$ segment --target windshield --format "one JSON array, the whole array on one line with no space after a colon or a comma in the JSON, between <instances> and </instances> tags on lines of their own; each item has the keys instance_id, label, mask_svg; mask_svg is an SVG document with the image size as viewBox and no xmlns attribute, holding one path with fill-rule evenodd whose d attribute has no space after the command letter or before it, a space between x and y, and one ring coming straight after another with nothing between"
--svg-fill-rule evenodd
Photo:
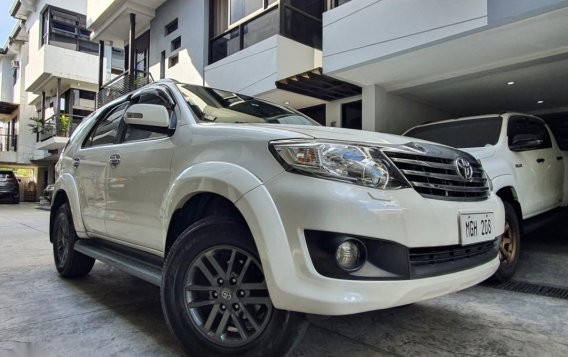
<instances>
[{"instance_id":1,"label":"windshield","mask_svg":"<svg viewBox=\"0 0 568 357\"><path fill-rule=\"evenodd\" d=\"M489 145L494 145L498 142L501 130L502 121L501 117L464 120L434 124L414 128L405 133L404 136L412 137L438 143L457 148L466 148L483 147Z\"/></svg>"},{"instance_id":2,"label":"windshield","mask_svg":"<svg viewBox=\"0 0 568 357\"><path fill-rule=\"evenodd\" d=\"M286 124L317 126L320 125L310 118L292 109L252 97L221 90L186 84L178 84L179 89L191 109L202 123L208 122L221 123L253 123Z\"/></svg>"}]
</instances>

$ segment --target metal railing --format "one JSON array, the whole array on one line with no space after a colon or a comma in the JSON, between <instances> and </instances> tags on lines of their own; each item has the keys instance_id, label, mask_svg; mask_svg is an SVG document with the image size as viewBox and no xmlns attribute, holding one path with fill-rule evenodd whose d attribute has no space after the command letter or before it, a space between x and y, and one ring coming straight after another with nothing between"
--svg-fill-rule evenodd
<instances>
[{"instance_id":1,"label":"metal railing","mask_svg":"<svg viewBox=\"0 0 568 357\"><path fill-rule=\"evenodd\" d=\"M62 114L58 117L55 115L45 120L42 125L38 132L37 142L42 142L49 139L53 137L69 137L73 132L79 124L84 117L82 116L70 116L66 114ZM65 116L69 117L69 122L66 124L62 123L61 116Z\"/></svg>"},{"instance_id":2,"label":"metal railing","mask_svg":"<svg viewBox=\"0 0 568 357\"><path fill-rule=\"evenodd\" d=\"M97 97L97 108L98 108L130 92L153 82L153 78L149 72L141 71L136 71L131 74L127 70L110 81L104 84L99 90Z\"/></svg>"},{"instance_id":3,"label":"metal railing","mask_svg":"<svg viewBox=\"0 0 568 357\"><path fill-rule=\"evenodd\" d=\"M18 135L2 134L0 136L0 152L8 152L12 151L13 152L17 151L17 143Z\"/></svg>"}]
</instances>

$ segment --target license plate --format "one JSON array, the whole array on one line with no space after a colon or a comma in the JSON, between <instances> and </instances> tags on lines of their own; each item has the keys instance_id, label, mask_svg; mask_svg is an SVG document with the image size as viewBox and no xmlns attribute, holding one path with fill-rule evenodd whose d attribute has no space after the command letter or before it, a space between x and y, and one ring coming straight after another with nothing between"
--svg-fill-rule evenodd
<instances>
[{"instance_id":1,"label":"license plate","mask_svg":"<svg viewBox=\"0 0 568 357\"><path fill-rule=\"evenodd\" d=\"M460 229L461 245L467 245L495 239L495 234L493 234L494 228L494 213L471 213L469 214L460 214Z\"/></svg>"}]
</instances>

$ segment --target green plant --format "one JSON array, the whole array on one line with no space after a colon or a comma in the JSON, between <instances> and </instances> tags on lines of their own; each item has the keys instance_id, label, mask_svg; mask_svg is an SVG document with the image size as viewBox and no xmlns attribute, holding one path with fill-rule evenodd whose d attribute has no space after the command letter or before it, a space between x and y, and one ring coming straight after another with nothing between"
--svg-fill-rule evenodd
<instances>
[{"instance_id":1,"label":"green plant","mask_svg":"<svg viewBox=\"0 0 568 357\"><path fill-rule=\"evenodd\" d=\"M32 123L28 124L32 133L36 134L42 131L43 129L43 123L41 119L37 117L32 117L28 119L34 123Z\"/></svg>"},{"instance_id":2,"label":"green plant","mask_svg":"<svg viewBox=\"0 0 568 357\"><path fill-rule=\"evenodd\" d=\"M70 126L70 118L68 115L62 114L59 118L60 128L60 132L64 135L62 136L67 136Z\"/></svg>"}]
</instances>

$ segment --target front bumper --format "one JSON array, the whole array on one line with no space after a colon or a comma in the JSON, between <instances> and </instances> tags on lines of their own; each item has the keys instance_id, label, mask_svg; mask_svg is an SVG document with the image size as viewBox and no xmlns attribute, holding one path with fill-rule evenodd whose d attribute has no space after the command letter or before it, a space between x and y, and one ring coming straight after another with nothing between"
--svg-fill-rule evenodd
<instances>
[{"instance_id":1,"label":"front bumper","mask_svg":"<svg viewBox=\"0 0 568 357\"><path fill-rule=\"evenodd\" d=\"M493 239L498 238L504 231L504 211L501 201L492 193L488 200L477 202L461 202L426 199L412 189L385 191L320 179L285 172L272 180L248 193L238 201L237 205L246 216L257 216L249 225L258 247L272 300L277 308L326 315L350 314L402 305L457 291L479 283L493 274L500 264L497 256L476 266L424 278L392 280L354 280L330 278L318 273L309 254L305 236L305 230L333 232L393 242L408 248L438 247L459 245L459 213L494 213L496 230Z\"/></svg>"}]
</instances>

